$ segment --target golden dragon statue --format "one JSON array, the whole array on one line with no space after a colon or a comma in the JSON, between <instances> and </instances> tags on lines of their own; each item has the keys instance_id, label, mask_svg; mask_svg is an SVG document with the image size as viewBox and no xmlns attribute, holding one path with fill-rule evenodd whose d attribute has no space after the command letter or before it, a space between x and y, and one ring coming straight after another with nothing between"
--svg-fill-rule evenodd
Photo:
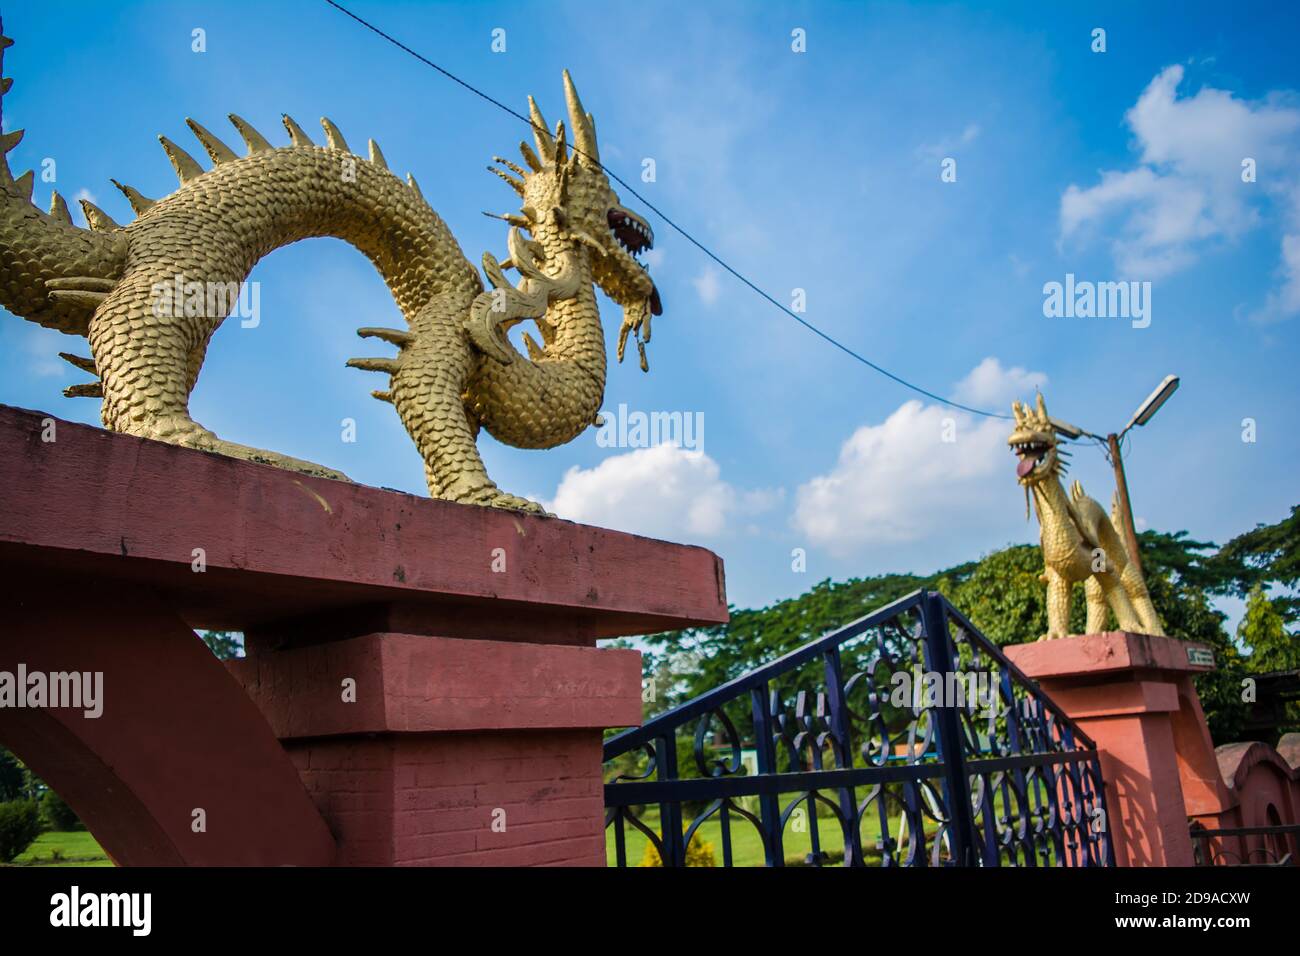
<instances>
[{"instance_id":1,"label":"golden dragon statue","mask_svg":"<svg viewBox=\"0 0 1300 956\"><path fill-rule=\"evenodd\" d=\"M180 281L240 289L256 262L276 248L310 237L335 236L358 248L378 268L405 319L406 329L360 328L357 334L396 345L397 356L351 359L348 366L388 374L389 388L372 394L392 404L422 456L432 497L541 513L540 505L500 490L489 477L475 445L480 428L516 448L547 448L568 442L598 420L606 379L606 346L593 284L624 309L616 352L620 361L631 332L645 370L651 315L661 314L660 295L638 255L654 244L648 223L621 205L600 163L595 127L566 71L563 78L569 123L550 128L530 96L534 146L519 144L524 166L496 157L492 170L523 199L519 214L507 214L509 259L482 256L488 289L409 174L405 183L391 172L373 139L366 159L352 154L335 124L322 118L326 144L317 146L289 116L282 117L291 143L276 148L239 116L228 117L248 148L242 157L196 121L185 120L214 164L208 170L169 138L158 137L181 183L175 192L156 201L115 180L137 217L122 227L92 203L82 199L89 230L73 225L66 202L55 192L47 214L32 205L33 172L14 178L5 159L0 160L0 303L20 318L88 339L90 356L60 354L97 380L68 388L65 395L102 397L102 422L110 430L340 479L346 476L315 464L222 440L191 418L188 403L212 336L230 311L162 305ZM535 322L541 342L524 333L525 357L506 335L525 320ZM0 149L8 155L24 133L4 133ZM0 36L0 58L13 41ZM506 278L505 269L519 272L518 284ZM1 80L0 98L13 82Z\"/></svg>"},{"instance_id":2,"label":"golden dragon statue","mask_svg":"<svg viewBox=\"0 0 1300 956\"><path fill-rule=\"evenodd\" d=\"M1045 568L1042 578L1047 588L1048 631L1041 639L1067 637L1071 590L1074 583L1084 582L1087 611L1086 633L1098 633L1106 628L1108 609L1113 611L1120 630L1156 635L1165 634L1139 568L1131 561L1115 522L1096 501L1086 495L1076 479L1068 497L1059 480L1065 469L1057 435L1040 392L1034 409L1015 401L1012 405L1015 427L1007 442L1019 459L1016 477L1033 503L1040 525L1040 542Z\"/></svg>"}]
</instances>

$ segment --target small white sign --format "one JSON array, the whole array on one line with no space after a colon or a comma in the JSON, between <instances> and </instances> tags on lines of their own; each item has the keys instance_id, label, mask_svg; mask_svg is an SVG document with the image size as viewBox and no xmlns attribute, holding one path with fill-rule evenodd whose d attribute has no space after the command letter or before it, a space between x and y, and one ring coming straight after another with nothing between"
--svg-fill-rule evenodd
<instances>
[{"instance_id":1,"label":"small white sign","mask_svg":"<svg viewBox=\"0 0 1300 956\"><path fill-rule=\"evenodd\" d=\"M1212 650L1203 646L1191 645L1186 648L1187 658L1190 665L1201 667L1213 667L1215 663Z\"/></svg>"}]
</instances>

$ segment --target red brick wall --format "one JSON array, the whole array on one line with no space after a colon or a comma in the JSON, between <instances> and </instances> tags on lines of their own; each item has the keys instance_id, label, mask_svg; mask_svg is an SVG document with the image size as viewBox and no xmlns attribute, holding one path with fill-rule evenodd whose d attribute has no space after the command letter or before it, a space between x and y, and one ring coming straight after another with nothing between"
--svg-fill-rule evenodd
<instances>
[{"instance_id":1,"label":"red brick wall","mask_svg":"<svg viewBox=\"0 0 1300 956\"><path fill-rule=\"evenodd\" d=\"M284 742L309 791L338 839L340 865L605 865L600 730L525 731L511 736L493 733L381 735L377 737L288 741ZM504 811L504 830L492 828L496 810Z\"/></svg>"}]
</instances>

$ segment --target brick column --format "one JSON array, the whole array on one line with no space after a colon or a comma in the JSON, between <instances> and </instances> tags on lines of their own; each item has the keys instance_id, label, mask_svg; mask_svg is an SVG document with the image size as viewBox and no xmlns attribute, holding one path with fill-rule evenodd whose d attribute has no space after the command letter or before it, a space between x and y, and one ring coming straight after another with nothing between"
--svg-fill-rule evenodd
<instances>
[{"instance_id":1,"label":"brick column","mask_svg":"<svg viewBox=\"0 0 1300 956\"><path fill-rule=\"evenodd\" d=\"M639 651L376 633L346 640L286 650L257 650L231 667L286 748L338 842L339 865L605 865L601 748L603 728L639 724L641 712Z\"/></svg>"},{"instance_id":2,"label":"brick column","mask_svg":"<svg viewBox=\"0 0 1300 956\"><path fill-rule=\"evenodd\" d=\"M1117 864L1124 866L1193 866L1192 847L1188 829L1189 801L1199 806L1213 799L1217 777L1205 722L1191 679L1194 673L1212 669L1212 665L1192 664L1187 649L1204 647L1171 638L1119 632L1112 632L1006 647L1007 656L1096 741L1100 753Z\"/></svg>"}]
</instances>

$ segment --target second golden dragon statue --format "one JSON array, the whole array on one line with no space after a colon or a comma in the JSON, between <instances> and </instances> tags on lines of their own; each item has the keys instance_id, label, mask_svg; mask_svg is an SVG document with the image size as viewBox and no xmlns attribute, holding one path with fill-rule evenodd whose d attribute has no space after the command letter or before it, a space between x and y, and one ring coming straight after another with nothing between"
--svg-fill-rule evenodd
<instances>
[{"instance_id":1,"label":"second golden dragon statue","mask_svg":"<svg viewBox=\"0 0 1300 956\"><path fill-rule=\"evenodd\" d=\"M1016 427L1006 441L1019 460L1016 470L1017 478L1039 518L1041 550L1045 568L1041 579L1046 586L1048 630L1040 639L1068 637L1071 594L1074 583L1083 582L1086 602L1086 634L1103 632L1110 610L1121 630L1160 636L1165 633L1138 565L1131 560L1118 529L1118 517L1109 517L1098 502L1086 495L1077 479L1067 496L1060 479L1065 467L1055 427L1040 392L1033 407L1016 402L1011 405Z\"/></svg>"},{"instance_id":2,"label":"second golden dragon statue","mask_svg":"<svg viewBox=\"0 0 1300 956\"><path fill-rule=\"evenodd\" d=\"M324 118L325 145L316 145L290 117L283 117L291 144L275 148L242 118L229 116L248 149L242 157L194 120L185 120L214 164L208 171L166 136L159 139L181 182L176 192L155 201L116 181L138 217L121 227L88 200L82 202L90 230L76 227L57 192L47 214L32 205L33 172L15 178L0 159L0 303L20 317L88 340L91 356L63 356L98 379L64 394L102 397L102 421L110 430L335 478L345 477L319 465L222 440L191 418L188 406L210 339L230 310L158 309L159 289L183 281L239 286L261 258L277 248L310 237L335 236L358 248L377 266L407 322L405 329L361 328L358 334L396 345L396 357L352 359L348 365L389 375L389 388L372 394L393 405L423 458L430 493L439 499L539 512L540 505L500 490L488 476L475 444L480 427L516 448L547 448L568 442L597 420L606 381L605 343L593 283L624 309L617 357L633 333L644 369L651 314L661 314L659 295L638 255L654 242L648 224L621 205L600 165L595 128L566 71L563 77L569 123L550 128L530 96L534 147L520 143L523 166L497 157L494 169L523 199L519 214L507 214L509 259L482 258L489 290L409 175L406 183L392 174L373 139L366 159L352 155L335 124ZM525 334L528 357L519 354L505 335L514 325L535 321L541 342ZM21 130L4 134L0 147L6 155L24 135ZM507 268L520 273L517 285L506 279ZM0 37L0 57L13 41ZM2 80L0 97L13 81Z\"/></svg>"}]
</instances>

